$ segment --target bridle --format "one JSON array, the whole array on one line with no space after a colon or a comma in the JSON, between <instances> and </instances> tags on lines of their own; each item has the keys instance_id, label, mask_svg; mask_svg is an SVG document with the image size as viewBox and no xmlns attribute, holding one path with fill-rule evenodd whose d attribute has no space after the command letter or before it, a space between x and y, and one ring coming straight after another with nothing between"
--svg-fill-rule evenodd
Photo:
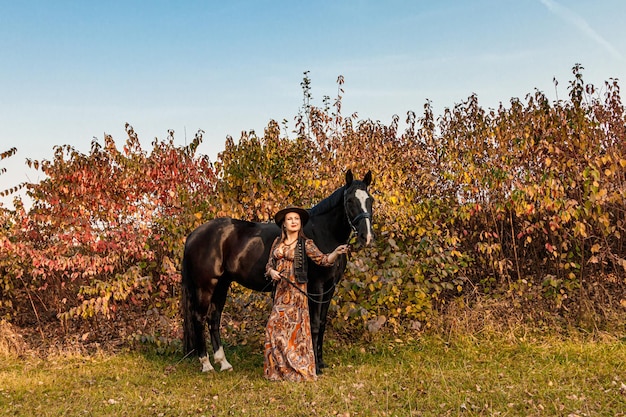
<instances>
[{"instance_id":1,"label":"bridle","mask_svg":"<svg viewBox=\"0 0 626 417\"><path fill-rule=\"evenodd\" d=\"M344 203L344 211L346 215L348 222L353 232L357 232L357 226L361 220L366 219L371 219L371 214L366 211L361 212L351 219L348 213L347 204L347 189L345 189L343 197Z\"/></svg>"}]
</instances>

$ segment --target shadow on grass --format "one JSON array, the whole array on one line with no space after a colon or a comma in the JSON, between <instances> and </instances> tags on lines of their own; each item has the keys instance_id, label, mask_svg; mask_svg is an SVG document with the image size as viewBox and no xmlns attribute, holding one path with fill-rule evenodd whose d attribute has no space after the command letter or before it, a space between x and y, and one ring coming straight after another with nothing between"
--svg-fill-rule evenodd
<instances>
[{"instance_id":1,"label":"shadow on grass","mask_svg":"<svg viewBox=\"0 0 626 417\"><path fill-rule=\"evenodd\" d=\"M196 352L192 352L186 355L183 354L182 345L180 343L173 343L166 349L151 343L144 343L138 344L133 347L132 351L140 355L147 361L163 368L165 373L177 372L181 371L185 372L201 374L201 366ZM240 345L232 346L225 344L224 349L227 360L232 364L234 373L243 372L251 374L262 374L264 357L261 347L256 345ZM213 365L216 369L215 373L220 373L219 366L214 363L212 350L209 350L209 357Z\"/></svg>"}]
</instances>

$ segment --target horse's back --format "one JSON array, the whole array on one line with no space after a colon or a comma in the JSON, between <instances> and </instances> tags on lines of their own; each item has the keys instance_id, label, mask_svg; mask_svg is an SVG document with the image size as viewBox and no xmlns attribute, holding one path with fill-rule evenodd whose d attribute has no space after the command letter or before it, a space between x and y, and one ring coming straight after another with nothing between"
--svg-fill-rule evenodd
<instances>
[{"instance_id":1,"label":"horse's back","mask_svg":"<svg viewBox=\"0 0 626 417\"><path fill-rule=\"evenodd\" d=\"M266 285L264 274L272 242L279 233L279 229L274 223L258 223L225 217L214 219L198 227L188 235L185 246L183 265L196 280L201 280L226 278L230 281L235 281L249 288L257 290L265 289Z\"/></svg>"}]
</instances>

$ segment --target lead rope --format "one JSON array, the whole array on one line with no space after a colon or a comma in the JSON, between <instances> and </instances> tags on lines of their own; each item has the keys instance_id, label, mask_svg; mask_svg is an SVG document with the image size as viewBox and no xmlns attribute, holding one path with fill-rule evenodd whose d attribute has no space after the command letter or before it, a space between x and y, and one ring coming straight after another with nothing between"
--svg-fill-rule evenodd
<instances>
[{"instance_id":1,"label":"lead rope","mask_svg":"<svg viewBox=\"0 0 626 417\"><path fill-rule=\"evenodd\" d=\"M336 283L332 283L334 284L326 291L322 293L316 294L310 294L304 291L298 287L295 283L291 281L287 278L280 274L280 278L291 285L292 286L298 291L306 297L310 301L317 304L324 304L324 301L318 301L312 298L312 296L319 297L323 297L323 296L328 294L335 289L336 285Z\"/></svg>"}]
</instances>

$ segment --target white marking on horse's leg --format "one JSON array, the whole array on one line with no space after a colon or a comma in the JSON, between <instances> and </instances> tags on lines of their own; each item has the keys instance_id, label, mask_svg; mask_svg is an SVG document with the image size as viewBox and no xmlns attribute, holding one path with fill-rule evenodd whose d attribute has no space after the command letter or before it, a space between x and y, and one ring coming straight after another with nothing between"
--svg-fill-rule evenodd
<instances>
[{"instance_id":1,"label":"white marking on horse's leg","mask_svg":"<svg viewBox=\"0 0 626 417\"><path fill-rule=\"evenodd\" d=\"M367 212L367 207L366 203L369 196L367 192L360 189L355 191L355 196L359 201L361 205L362 212ZM366 218L367 233L365 239L367 246L371 243L373 239L372 230L371 219Z\"/></svg>"},{"instance_id":2,"label":"white marking on horse's leg","mask_svg":"<svg viewBox=\"0 0 626 417\"><path fill-rule=\"evenodd\" d=\"M214 356L215 362L220 364L220 371L231 370L233 369L232 365L228 362L225 356L225 354L222 346L220 346L220 348L215 352Z\"/></svg>"},{"instance_id":3,"label":"white marking on horse's leg","mask_svg":"<svg viewBox=\"0 0 626 417\"><path fill-rule=\"evenodd\" d=\"M202 372L207 372L214 371L214 369L210 362L207 355L202 357L199 358L199 359L202 365Z\"/></svg>"}]
</instances>

